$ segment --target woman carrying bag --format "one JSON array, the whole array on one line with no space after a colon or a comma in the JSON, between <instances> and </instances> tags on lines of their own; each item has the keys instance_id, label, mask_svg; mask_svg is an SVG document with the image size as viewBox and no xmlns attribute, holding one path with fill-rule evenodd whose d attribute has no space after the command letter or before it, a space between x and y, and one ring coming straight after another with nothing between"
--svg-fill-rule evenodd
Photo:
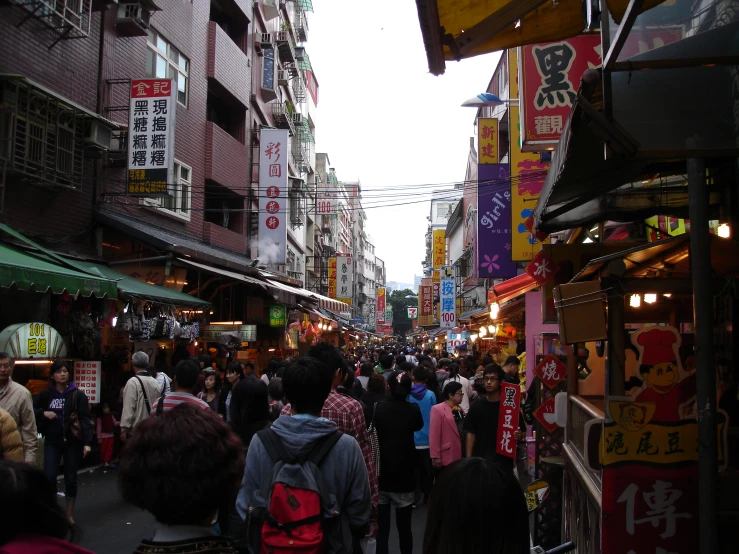
<instances>
[{"instance_id":1,"label":"woman carrying bag","mask_svg":"<svg viewBox=\"0 0 739 554\"><path fill-rule=\"evenodd\" d=\"M44 470L48 478L55 484L61 459L64 459L64 472L66 507L66 517L70 525L74 525L73 513L77 492L77 472L81 459L90 453L92 441L92 427L87 396L71 381L69 369L65 361L57 360L52 364L50 372L51 383L49 388L42 391L35 399L34 406L38 428L45 438L44 459Z\"/></svg>"},{"instance_id":2,"label":"woman carrying bag","mask_svg":"<svg viewBox=\"0 0 739 554\"><path fill-rule=\"evenodd\" d=\"M429 439L431 463L437 472L454 462L462 458L464 449L463 438L463 430L464 412L460 407L463 397L463 387L461 383L450 381L443 389L443 395L444 401L432 407L431 412Z\"/></svg>"}]
</instances>

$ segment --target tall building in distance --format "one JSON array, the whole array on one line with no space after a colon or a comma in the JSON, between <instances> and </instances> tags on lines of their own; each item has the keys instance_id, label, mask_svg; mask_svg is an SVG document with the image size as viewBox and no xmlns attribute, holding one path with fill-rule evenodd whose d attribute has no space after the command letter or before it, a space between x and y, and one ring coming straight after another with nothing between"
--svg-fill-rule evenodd
<instances>
[{"instance_id":1,"label":"tall building in distance","mask_svg":"<svg viewBox=\"0 0 739 554\"><path fill-rule=\"evenodd\" d=\"M427 231L425 236L426 252L425 258L422 262L425 274L430 275L430 268L432 268L433 236L433 231L438 230L445 230L449 219L456 206L462 197L463 190L460 186L453 189L433 191L429 216L427 217L428 223Z\"/></svg>"}]
</instances>

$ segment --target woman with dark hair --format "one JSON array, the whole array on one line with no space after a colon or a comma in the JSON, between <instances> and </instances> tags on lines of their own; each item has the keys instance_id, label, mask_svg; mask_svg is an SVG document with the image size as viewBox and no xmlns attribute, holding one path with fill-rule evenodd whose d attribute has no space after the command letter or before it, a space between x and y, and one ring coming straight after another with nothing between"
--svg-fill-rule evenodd
<instances>
[{"instance_id":1,"label":"woman with dark hair","mask_svg":"<svg viewBox=\"0 0 739 554\"><path fill-rule=\"evenodd\" d=\"M233 390L238 383L243 379L243 368L239 362L230 362L226 368L225 375L225 383L221 390L220 398L218 404L218 412L227 422L231 422L231 414L230 409L232 398Z\"/></svg>"},{"instance_id":2,"label":"woman with dark hair","mask_svg":"<svg viewBox=\"0 0 739 554\"><path fill-rule=\"evenodd\" d=\"M152 540L142 540L136 553L179 554L210 552L221 554L236 554L231 539L217 535L212 529L225 498L235 499L243 473L244 455L241 443L236 435L212 412L187 403L183 403L155 417L148 418L137 427L136 432L127 442L121 454L119 469L119 489L124 500L137 507L153 514L156 519Z\"/></svg>"},{"instance_id":3,"label":"woman with dark hair","mask_svg":"<svg viewBox=\"0 0 739 554\"><path fill-rule=\"evenodd\" d=\"M270 420L274 422L279 417L284 405L283 401L284 399L284 393L282 385L282 379L278 377L273 377L270 381L268 387L269 400Z\"/></svg>"},{"instance_id":4,"label":"woman with dark hair","mask_svg":"<svg viewBox=\"0 0 739 554\"><path fill-rule=\"evenodd\" d=\"M248 450L252 438L258 431L269 428L271 424L268 388L261 380L254 378L247 378L240 382L234 389L231 406L232 428L242 440L244 448Z\"/></svg>"},{"instance_id":5,"label":"woman with dark hair","mask_svg":"<svg viewBox=\"0 0 739 554\"><path fill-rule=\"evenodd\" d=\"M218 413L219 409L219 399L221 384L220 377L216 371L212 369L206 369L203 371L204 379L204 390L197 396L202 400L208 404L212 411Z\"/></svg>"},{"instance_id":6,"label":"woman with dark hair","mask_svg":"<svg viewBox=\"0 0 739 554\"><path fill-rule=\"evenodd\" d=\"M528 554L530 550L528 514L523 492L513 474L490 461L480 458L469 458L454 463L441 473L430 498L423 544L423 554Z\"/></svg>"},{"instance_id":7,"label":"woman with dark hair","mask_svg":"<svg viewBox=\"0 0 739 554\"><path fill-rule=\"evenodd\" d=\"M7 554L45 553L66 554L94 554L66 541L72 537L74 529L58 504L55 487L41 470L30 464L5 460L0 462L0 522L0 552Z\"/></svg>"},{"instance_id":8,"label":"woman with dark hair","mask_svg":"<svg viewBox=\"0 0 739 554\"><path fill-rule=\"evenodd\" d=\"M377 403L374 419L380 448L379 507L378 516L377 554L387 554L390 529L391 505L395 506L396 526L398 531L401 554L411 554L413 550L413 542L411 522L413 508L415 484L414 466L416 462L414 434L425 426L419 406L407 401L412 387L412 381L409 371L394 371L387 377L390 393L388 401ZM403 368L412 370L412 365L404 361Z\"/></svg>"},{"instance_id":9,"label":"woman with dark hair","mask_svg":"<svg viewBox=\"0 0 739 554\"><path fill-rule=\"evenodd\" d=\"M469 380L460 374L460 366L456 363L452 363L448 366L449 372L448 379L442 384L442 388L451 382L456 382L461 384L462 386L463 399L460 405L462 409L466 414L469 411L470 399L473 394L473 390Z\"/></svg>"},{"instance_id":10,"label":"woman with dark hair","mask_svg":"<svg viewBox=\"0 0 739 554\"><path fill-rule=\"evenodd\" d=\"M368 361L361 364L359 376L358 375L357 379L361 384L364 391L367 391L369 378L374 374L374 364Z\"/></svg>"},{"instance_id":11,"label":"woman with dark hair","mask_svg":"<svg viewBox=\"0 0 739 554\"><path fill-rule=\"evenodd\" d=\"M387 399L387 381L382 375L374 374L369 377L367 391L363 396L365 419L365 421L368 428L372 421L374 414L374 409L376 404Z\"/></svg>"},{"instance_id":12,"label":"woman with dark hair","mask_svg":"<svg viewBox=\"0 0 739 554\"><path fill-rule=\"evenodd\" d=\"M38 428L45 438L44 457L44 470L48 478L55 484L58 473L60 461L64 459L64 474L66 505L66 515L70 525L74 525L73 514L77 493L77 472L81 459L90 453L93 436L91 420L87 396L71 381L69 368L66 361L58 360L52 364L50 371L50 387L39 393L34 402L34 410Z\"/></svg>"},{"instance_id":13,"label":"woman with dark hair","mask_svg":"<svg viewBox=\"0 0 739 554\"><path fill-rule=\"evenodd\" d=\"M460 407L463 396L461 383L451 382L444 387L443 392L444 401L432 407L431 412L429 439L431 461L434 468L440 470L463 457L463 436L464 414Z\"/></svg>"}]
</instances>

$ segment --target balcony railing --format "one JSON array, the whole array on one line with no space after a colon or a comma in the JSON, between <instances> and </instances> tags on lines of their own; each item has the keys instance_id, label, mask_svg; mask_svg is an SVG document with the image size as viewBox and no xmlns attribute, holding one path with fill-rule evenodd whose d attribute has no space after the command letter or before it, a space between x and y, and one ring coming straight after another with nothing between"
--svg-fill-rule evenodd
<instances>
[{"instance_id":1,"label":"balcony railing","mask_svg":"<svg viewBox=\"0 0 739 554\"><path fill-rule=\"evenodd\" d=\"M305 13L302 9L297 9L293 24L293 28L295 32L298 42L306 42L308 39L308 26L307 17Z\"/></svg>"},{"instance_id":2,"label":"balcony railing","mask_svg":"<svg viewBox=\"0 0 739 554\"><path fill-rule=\"evenodd\" d=\"M288 129L291 136L295 135L295 128L292 115L292 110L286 102L282 102L273 104L272 105L272 114L274 121L276 127L282 129Z\"/></svg>"},{"instance_id":3,"label":"balcony railing","mask_svg":"<svg viewBox=\"0 0 739 554\"><path fill-rule=\"evenodd\" d=\"M276 33L276 43L278 48L280 61L293 63L296 61L295 50L293 39L289 31L280 31Z\"/></svg>"}]
</instances>

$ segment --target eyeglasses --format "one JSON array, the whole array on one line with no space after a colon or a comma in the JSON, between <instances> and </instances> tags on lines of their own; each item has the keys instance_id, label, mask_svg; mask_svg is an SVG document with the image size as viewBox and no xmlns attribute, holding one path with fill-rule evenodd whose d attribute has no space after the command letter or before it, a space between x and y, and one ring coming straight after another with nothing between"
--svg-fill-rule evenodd
<instances>
[{"instance_id":1,"label":"eyeglasses","mask_svg":"<svg viewBox=\"0 0 739 554\"><path fill-rule=\"evenodd\" d=\"M497 377L495 377L485 376L484 378L483 376L483 381L486 382L500 381L501 380Z\"/></svg>"}]
</instances>

